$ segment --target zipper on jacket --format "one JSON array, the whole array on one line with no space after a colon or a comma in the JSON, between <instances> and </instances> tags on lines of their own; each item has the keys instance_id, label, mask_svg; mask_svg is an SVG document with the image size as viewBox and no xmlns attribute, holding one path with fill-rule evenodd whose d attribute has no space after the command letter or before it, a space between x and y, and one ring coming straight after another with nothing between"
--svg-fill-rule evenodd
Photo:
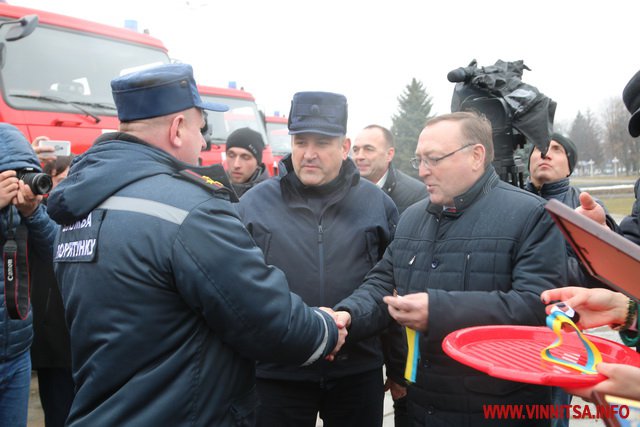
<instances>
[{"instance_id":1,"label":"zipper on jacket","mask_svg":"<svg viewBox=\"0 0 640 427\"><path fill-rule=\"evenodd\" d=\"M325 305L327 300L325 299L326 293L326 287L324 271L324 259L323 236L323 227L321 221L318 224L318 233L317 238L319 259L319 267L320 283L322 288L321 297L322 304Z\"/></svg>"},{"instance_id":2,"label":"zipper on jacket","mask_svg":"<svg viewBox=\"0 0 640 427\"><path fill-rule=\"evenodd\" d=\"M469 283L470 279L470 261L471 253L466 253L465 258L464 270L464 274L463 291L467 291Z\"/></svg>"}]
</instances>

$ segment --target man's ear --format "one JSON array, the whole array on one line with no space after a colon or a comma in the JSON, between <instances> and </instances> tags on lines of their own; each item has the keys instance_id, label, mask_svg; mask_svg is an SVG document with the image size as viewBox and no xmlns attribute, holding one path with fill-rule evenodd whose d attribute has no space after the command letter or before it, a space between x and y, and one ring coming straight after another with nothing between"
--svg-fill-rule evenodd
<instances>
[{"instance_id":1,"label":"man's ear","mask_svg":"<svg viewBox=\"0 0 640 427\"><path fill-rule=\"evenodd\" d=\"M170 145L175 148L178 148L182 146L181 133L184 131L185 119L183 114L179 114L171 120L171 124L169 128L169 137Z\"/></svg>"},{"instance_id":2,"label":"man's ear","mask_svg":"<svg viewBox=\"0 0 640 427\"><path fill-rule=\"evenodd\" d=\"M347 137L345 137L343 143L342 141L343 160L346 160L350 151L351 147L351 140Z\"/></svg>"},{"instance_id":3,"label":"man's ear","mask_svg":"<svg viewBox=\"0 0 640 427\"><path fill-rule=\"evenodd\" d=\"M473 169L476 170L480 169L484 169L484 165L486 156L486 151L484 145L477 143L472 148L472 153Z\"/></svg>"},{"instance_id":4,"label":"man's ear","mask_svg":"<svg viewBox=\"0 0 640 427\"><path fill-rule=\"evenodd\" d=\"M387 162L389 163L393 160L395 153L395 148L393 147L389 147L387 151Z\"/></svg>"}]
</instances>

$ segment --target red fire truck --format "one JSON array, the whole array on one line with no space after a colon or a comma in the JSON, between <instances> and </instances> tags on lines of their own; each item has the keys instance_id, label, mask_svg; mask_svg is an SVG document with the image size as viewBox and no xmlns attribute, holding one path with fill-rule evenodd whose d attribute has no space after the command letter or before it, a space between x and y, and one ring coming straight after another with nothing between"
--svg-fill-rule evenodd
<instances>
[{"instance_id":1,"label":"red fire truck","mask_svg":"<svg viewBox=\"0 0 640 427\"><path fill-rule=\"evenodd\" d=\"M86 150L100 134L117 129L118 123L109 82L114 78L141 68L170 62L166 47L156 38L127 29L122 29L57 14L0 3L0 65L0 120L17 126L29 140L40 135L45 135L54 140L71 140L71 151L77 154ZM39 22L32 33L16 40L10 41L23 25L11 22L30 15L36 15Z\"/></svg>"},{"instance_id":2,"label":"red fire truck","mask_svg":"<svg viewBox=\"0 0 640 427\"><path fill-rule=\"evenodd\" d=\"M291 152L291 138L288 132L288 118L277 116L266 116L266 126L272 152L273 152L274 165L277 169L277 163L284 157Z\"/></svg>"},{"instance_id":3,"label":"red fire truck","mask_svg":"<svg viewBox=\"0 0 640 427\"><path fill-rule=\"evenodd\" d=\"M208 126L211 133L210 138L211 150L201 152L201 164L206 165L218 163L225 164L226 156L226 140L229 134L239 128L248 127L260 133L265 143L265 149L263 153L263 162L272 176L274 172L272 168L273 160L272 151L266 134L264 122L255 102L255 98L248 92L236 89L204 86L199 86L198 90L202 99L207 102L214 102L229 105L229 111L222 113L209 113L207 117Z\"/></svg>"}]
</instances>

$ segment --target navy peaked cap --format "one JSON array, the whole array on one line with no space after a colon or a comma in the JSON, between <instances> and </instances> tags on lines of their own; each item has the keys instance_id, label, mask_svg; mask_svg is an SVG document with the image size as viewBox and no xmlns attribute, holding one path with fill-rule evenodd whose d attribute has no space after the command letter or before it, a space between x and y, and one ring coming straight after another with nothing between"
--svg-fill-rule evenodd
<instances>
[{"instance_id":1,"label":"navy peaked cap","mask_svg":"<svg viewBox=\"0 0 640 427\"><path fill-rule=\"evenodd\" d=\"M327 92L299 92L294 95L291 105L288 122L289 134L310 133L316 133L331 136L346 136L348 111L347 100L344 95Z\"/></svg>"},{"instance_id":2,"label":"navy peaked cap","mask_svg":"<svg viewBox=\"0 0 640 427\"><path fill-rule=\"evenodd\" d=\"M227 111L229 107L223 104L203 102L199 95L191 66L187 64L166 64L146 69L121 76L111 81L112 94L116 105L119 120L125 122L162 116L190 109L196 107L201 109L222 112Z\"/></svg>"}]
</instances>

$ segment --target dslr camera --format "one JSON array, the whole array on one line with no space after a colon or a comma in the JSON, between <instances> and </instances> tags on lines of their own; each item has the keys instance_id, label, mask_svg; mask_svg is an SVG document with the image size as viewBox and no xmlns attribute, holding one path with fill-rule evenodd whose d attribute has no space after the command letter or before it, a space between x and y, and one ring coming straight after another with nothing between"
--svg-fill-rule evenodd
<instances>
[{"instance_id":1,"label":"dslr camera","mask_svg":"<svg viewBox=\"0 0 640 427\"><path fill-rule=\"evenodd\" d=\"M23 169L16 170L17 178L27 184L35 195L40 195L47 194L51 190L52 186L52 179L48 174L39 172L34 168L21 168Z\"/></svg>"}]
</instances>

